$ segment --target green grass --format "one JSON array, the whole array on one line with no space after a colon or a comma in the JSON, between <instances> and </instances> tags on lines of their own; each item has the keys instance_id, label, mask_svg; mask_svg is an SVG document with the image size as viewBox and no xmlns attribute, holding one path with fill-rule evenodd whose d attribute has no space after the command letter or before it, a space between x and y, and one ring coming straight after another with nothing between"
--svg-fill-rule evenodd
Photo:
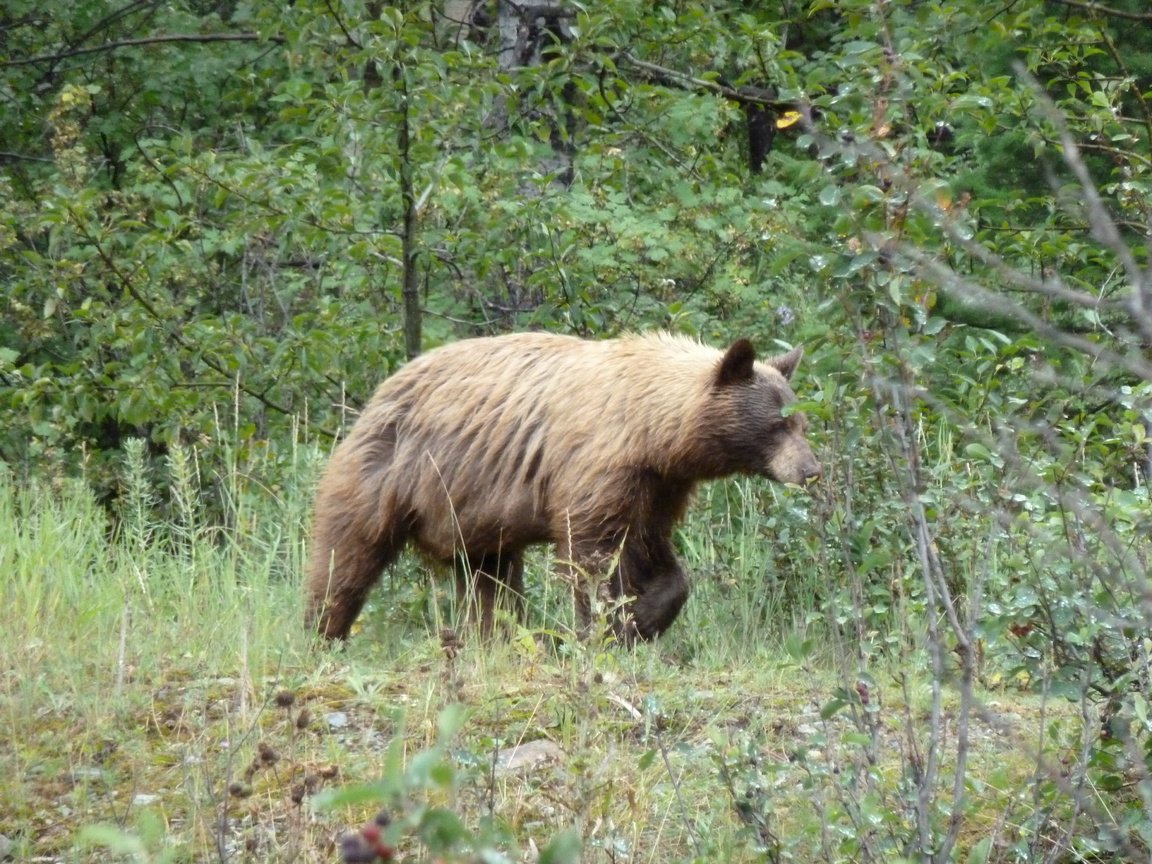
<instances>
[{"instance_id":1,"label":"green grass","mask_svg":"<svg viewBox=\"0 0 1152 864\"><path fill-rule=\"evenodd\" d=\"M805 559L796 533L809 517L807 500L748 482L704 491L681 541L697 585L684 615L666 639L630 650L570 638L570 608L555 582L533 579L527 624L486 647L468 636L454 657L441 645L440 628L451 620L442 584L426 579L422 565L408 560L382 582L360 630L343 652L317 646L302 629L299 584L308 498L303 490L266 490L229 477L227 528L211 527L196 509L201 480L191 455L178 451L159 497L136 451L130 454L116 525L79 484L18 488L0 473L0 657L0 829L17 859L103 861L119 853L133 860L332 861L340 834L369 820L383 801L398 814L434 803L458 814L472 841L523 851L571 828L583 840L585 861L762 861L771 849L777 860L862 860L860 825L894 845L907 834L907 748L927 713L929 677L910 666L867 670L871 697L822 714L863 672L835 660L851 653L817 610L830 576ZM995 697L1020 738L984 727L974 738L965 849L987 836L1012 837L1011 825L1036 811L1026 784L1035 768L1027 746L1047 709L1034 698L1000 692ZM462 725L437 758L456 773L398 781L401 763L411 770L438 740L438 718L451 705L465 706ZM493 770L499 750L541 738L560 748L550 761L518 773ZM321 809L315 802L349 787L358 790ZM165 498L166 522L153 522L160 496ZM532 558L531 575L547 568L543 553ZM410 832L401 850L421 858ZM773 511L772 538L764 535L765 511ZM315 463L301 456L300 476L307 477ZM391 792L371 785L391 775Z\"/></svg>"}]
</instances>

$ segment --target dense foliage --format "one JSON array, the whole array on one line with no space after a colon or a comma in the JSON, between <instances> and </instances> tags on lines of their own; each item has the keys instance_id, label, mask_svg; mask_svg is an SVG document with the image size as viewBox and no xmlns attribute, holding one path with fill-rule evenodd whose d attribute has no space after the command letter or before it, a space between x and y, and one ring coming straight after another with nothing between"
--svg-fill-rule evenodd
<instances>
[{"instance_id":1,"label":"dense foliage","mask_svg":"<svg viewBox=\"0 0 1152 864\"><path fill-rule=\"evenodd\" d=\"M1032 687L1083 703L1102 730L1062 767L1037 771L1045 822L1019 828L1020 845L996 854L1022 860L1037 837L1071 856L1145 855L1152 842L1152 722L1148 714L1152 433L1152 160L1152 16L1140 0L981 3L976 0L545 4L300 0L296 3L12 0L0 14L0 304L0 456L21 479L82 476L116 512L123 445L143 438L153 458L193 445L204 480L203 507L222 523L233 517L221 477L238 473L277 489L301 441L326 446L380 378L418 350L470 334L542 327L594 337L660 325L717 342L748 334L768 352L781 342L808 346L801 391L828 469L823 492L809 507L765 508L759 517L776 540L782 593L813 565L823 587L788 617L826 627L845 667L865 677L876 656L924 665L970 700L975 683ZM854 860L949 859L963 818L963 756L948 770L933 758L909 773L907 797L881 801L888 822L841 852ZM867 707L850 670L844 695L830 710L852 710L867 733ZM925 734L936 746L941 714L937 700ZM942 793L936 771L960 778ZM1109 794L1089 801L1085 784Z\"/></svg>"}]
</instances>

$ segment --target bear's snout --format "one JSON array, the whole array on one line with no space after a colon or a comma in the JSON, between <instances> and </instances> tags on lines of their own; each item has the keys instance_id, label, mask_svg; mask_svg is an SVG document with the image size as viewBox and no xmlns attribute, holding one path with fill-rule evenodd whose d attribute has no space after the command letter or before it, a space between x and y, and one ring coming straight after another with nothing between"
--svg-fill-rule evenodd
<instances>
[{"instance_id":1,"label":"bear's snout","mask_svg":"<svg viewBox=\"0 0 1152 864\"><path fill-rule=\"evenodd\" d=\"M778 482L806 486L819 480L822 476L822 468L806 440L798 435L788 439L783 446L778 449L768 467L767 475Z\"/></svg>"},{"instance_id":2,"label":"bear's snout","mask_svg":"<svg viewBox=\"0 0 1152 864\"><path fill-rule=\"evenodd\" d=\"M802 470L803 482L805 485L817 482L822 478L822 469L820 464L813 457L809 464L805 465Z\"/></svg>"}]
</instances>

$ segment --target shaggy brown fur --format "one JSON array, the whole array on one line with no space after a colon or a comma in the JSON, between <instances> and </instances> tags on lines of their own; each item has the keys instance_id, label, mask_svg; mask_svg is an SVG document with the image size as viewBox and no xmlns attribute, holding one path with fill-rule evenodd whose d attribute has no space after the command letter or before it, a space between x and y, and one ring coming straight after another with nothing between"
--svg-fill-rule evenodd
<instances>
[{"instance_id":1,"label":"shaggy brown fur","mask_svg":"<svg viewBox=\"0 0 1152 864\"><path fill-rule=\"evenodd\" d=\"M610 595L633 598L619 628L623 639L655 637L671 624L687 597L689 582L674 554L671 535L698 481L739 473L763 475L780 482L805 483L819 476L820 468L804 437L804 417L797 412L782 418L780 409L795 398L787 382L801 357L799 349L760 363L748 341L740 339L724 353L679 336L656 334L593 342L557 335L530 333L461 341L422 355L383 382L347 437L336 449L317 492L307 590L308 620L327 638L345 638L378 576L408 542L442 562L467 561L458 571L458 585L472 589L483 629L490 629L493 605L502 588L515 596L522 592L522 551L529 544L553 542L572 573L602 579L613 564Z\"/></svg>"}]
</instances>

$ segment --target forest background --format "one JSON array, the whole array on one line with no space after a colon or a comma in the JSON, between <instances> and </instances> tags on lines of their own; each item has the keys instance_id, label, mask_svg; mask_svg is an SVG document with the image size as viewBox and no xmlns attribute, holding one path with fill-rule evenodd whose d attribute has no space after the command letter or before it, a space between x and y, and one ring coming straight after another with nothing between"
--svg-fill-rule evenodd
<instances>
[{"instance_id":1,"label":"forest background","mask_svg":"<svg viewBox=\"0 0 1152 864\"><path fill-rule=\"evenodd\" d=\"M488 860L583 860L1145 861L1152 846L1149 575L1152 453L1152 14L1141 0L814 0L807 2L408 3L7 0L0 14L0 453L0 600L3 606L0 855L137 860L353 860L367 829L337 853L335 837L387 805L386 839L405 855ZM807 354L796 384L827 474L814 495L743 480L706 488L677 542L698 582L687 615L668 638L631 654L570 639L562 593L537 578L521 636L485 655L445 636L443 588L414 560L388 578L361 634L343 655L317 650L300 631L297 591L311 485L324 456L379 380L418 352L464 336L539 328L597 338L652 327L689 333L717 346L746 335L766 354L802 342ZM506 744L549 741L563 754L526 775L497 772Z\"/></svg>"}]
</instances>

